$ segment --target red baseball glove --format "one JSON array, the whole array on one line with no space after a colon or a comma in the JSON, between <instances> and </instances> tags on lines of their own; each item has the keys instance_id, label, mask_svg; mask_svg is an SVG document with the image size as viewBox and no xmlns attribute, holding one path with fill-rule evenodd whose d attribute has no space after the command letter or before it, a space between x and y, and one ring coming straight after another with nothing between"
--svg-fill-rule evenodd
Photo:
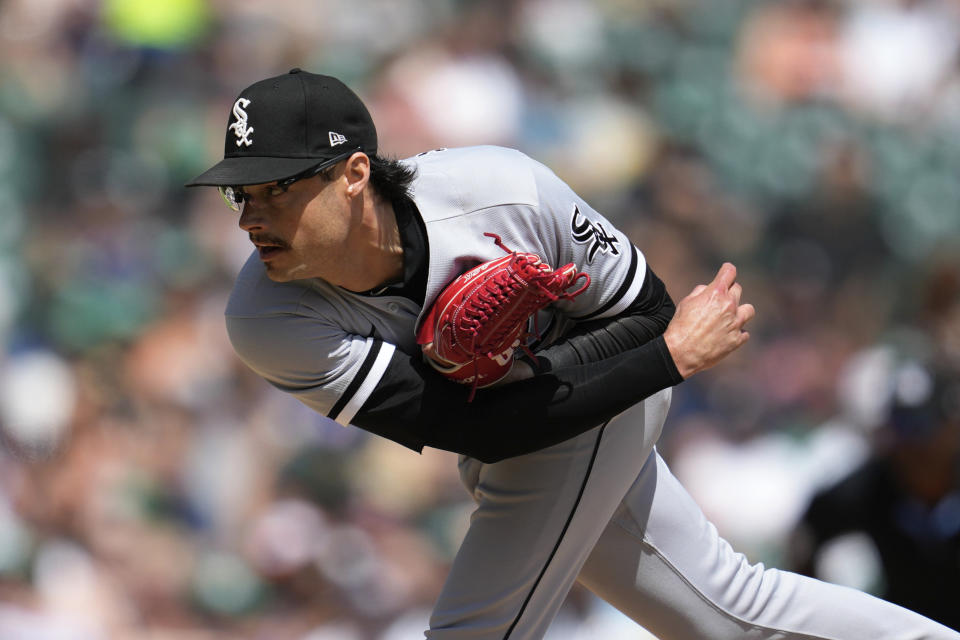
<instances>
[{"instance_id":1,"label":"red baseball glove","mask_svg":"<svg viewBox=\"0 0 960 640\"><path fill-rule=\"evenodd\" d=\"M441 292L426 316L417 334L417 340L423 350L426 361L449 379L472 387L468 402L473 399L476 389L490 386L503 379L513 369L515 349L527 349L529 317L559 299L571 300L589 287L589 275L578 271L573 262L555 270L534 254L510 251L496 234L484 233L509 254L501 258L483 263L459 276ZM584 279L583 285L571 293L566 291L579 279Z\"/></svg>"}]
</instances>

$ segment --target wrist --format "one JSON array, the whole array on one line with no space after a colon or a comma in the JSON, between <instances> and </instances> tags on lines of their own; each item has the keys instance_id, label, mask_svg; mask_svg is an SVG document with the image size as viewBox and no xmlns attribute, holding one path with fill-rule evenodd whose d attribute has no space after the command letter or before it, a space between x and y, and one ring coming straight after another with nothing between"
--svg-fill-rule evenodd
<instances>
[{"instance_id":1,"label":"wrist","mask_svg":"<svg viewBox=\"0 0 960 640\"><path fill-rule=\"evenodd\" d=\"M696 373L696 369L687 362L684 358L683 340L670 331L668 326L668 330L664 332L663 337L664 343L677 371L682 378L686 379Z\"/></svg>"}]
</instances>

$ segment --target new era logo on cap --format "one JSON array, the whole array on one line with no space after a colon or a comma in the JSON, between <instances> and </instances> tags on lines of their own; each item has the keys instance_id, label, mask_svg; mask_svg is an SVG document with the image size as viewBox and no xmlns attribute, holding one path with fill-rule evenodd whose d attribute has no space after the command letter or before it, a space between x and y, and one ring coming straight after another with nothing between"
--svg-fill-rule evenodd
<instances>
[{"instance_id":1,"label":"new era logo on cap","mask_svg":"<svg viewBox=\"0 0 960 640\"><path fill-rule=\"evenodd\" d=\"M347 140L346 136L332 131L328 132L330 147L345 143Z\"/></svg>"}]
</instances>

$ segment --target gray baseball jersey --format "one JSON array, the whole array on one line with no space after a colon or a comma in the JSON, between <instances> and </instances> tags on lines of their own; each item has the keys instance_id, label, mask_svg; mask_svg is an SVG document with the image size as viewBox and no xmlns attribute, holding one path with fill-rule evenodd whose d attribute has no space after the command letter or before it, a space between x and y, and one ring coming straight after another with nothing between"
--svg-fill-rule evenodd
<instances>
[{"instance_id":1,"label":"gray baseball jersey","mask_svg":"<svg viewBox=\"0 0 960 640\"><path fill-rule=\"evenodd\" d=\"M618 315L639 293L647 269L642 253L618 230L544 166L515 150L485 146L431 151L407 160L418 170L411 194L425 224L429 249L425 308L453 278L477 264L504 255L484 232L496 233L513 250L536 253L552 267L572 263L591 276L592 286L572 301L559 302L536 322L541 327L550 327L553 314L580 320ZM373 296L351 292L316 279L277 283L270 280L255 253L242 268L226 311L228 333L239 356L253 370L280 389L290 393L318 412L347 426L376 387L395 349L411 354L418 353L414 329L423 309L415 302L400 296Z\"/></svg>"},{"instance_id":2,"label":"gray baseball jersey","mask_svg":"<svg viewBox=\"0 0 960 640\"><path fill-rule=\"evenodd\" d=\"M703 639L959 639L959 635L913 613L867 595L748 562L724 543L654 450L669 406L671 390L662 386L628 412L553 445L492 463L461 455L461 478L478 505L431 617L426 637L438 640L493 638L533 639L542 637L576 579L660 637ZM460 272L503 253L483 232L496 233L512 249L537 253L553 267L572 262L592 277L591 287L575 300L558 303L546 315L562 320L612 318L628 309L641 291L648 271L642 254L623 235L546 168L518 152L492 147L433 151L408 160L418 169L412 197L424 223L428 251L425 306ZM275 284L254 254L242 269L226 312L230 337L240 357L257 373L318 411L347 426L377 387L396 352L418 354L414 336L422 305L402 296L356 294L314 279ZM617 372L619 355L590 364ZM636 386L648 361L629 373L628 386ZM597 405L608 401L607 389L588 395Z\"/></svg>"}]
</instances>

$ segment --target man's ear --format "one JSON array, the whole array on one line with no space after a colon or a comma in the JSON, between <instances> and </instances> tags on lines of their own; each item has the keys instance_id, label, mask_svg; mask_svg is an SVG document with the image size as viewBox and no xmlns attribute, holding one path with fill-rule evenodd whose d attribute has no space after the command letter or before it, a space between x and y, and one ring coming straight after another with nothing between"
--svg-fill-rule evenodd
<instances>
[{"instance_id":1,"label":"man's ear","mask_svg":"<svg viewBox=\"0 0 960 640\"><path fill-rule=\"evenodd\" d=\"M357 151L346 160L344 172L344 178L347 182L347 192L349 196L356 196L363 192L369 182L370 172L370 162L369 158L364 152Z\"/></svg>"}]
</instances>

